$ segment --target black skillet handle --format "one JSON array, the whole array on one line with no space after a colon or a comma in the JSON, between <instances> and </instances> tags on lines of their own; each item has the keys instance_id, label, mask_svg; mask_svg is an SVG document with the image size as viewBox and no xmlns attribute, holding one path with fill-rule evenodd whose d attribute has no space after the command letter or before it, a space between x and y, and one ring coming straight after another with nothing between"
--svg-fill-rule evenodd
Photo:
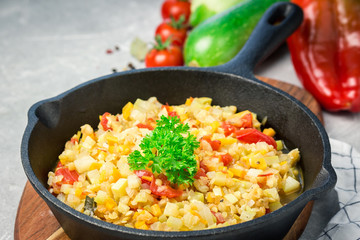
<instances>
[{"instance_id":1,"label":"black skillet handle","mask_svg":"<svg viewBox=\"0 0 360 240\"><path fill-rule=\"evenodd\" d=\"M253 32L239 53L230 61L222 65L208 68L210 70L230 73L249 78L254 78L253 69L254 71L255 66L267 57L286 40L286 38L292 34L300 25L303 19L303 13L300 7L292 3L286 2L279 2L272 5L264 14L258 23Z\"/></svg>"}]
</instances>

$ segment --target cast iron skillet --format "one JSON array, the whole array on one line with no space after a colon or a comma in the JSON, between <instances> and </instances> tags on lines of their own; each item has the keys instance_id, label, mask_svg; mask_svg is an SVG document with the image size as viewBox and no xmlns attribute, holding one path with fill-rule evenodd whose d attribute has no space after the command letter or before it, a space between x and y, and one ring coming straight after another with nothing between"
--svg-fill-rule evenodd
<instances>
[{"instance_id":1,"label":"cast iron skillet","mask_svg":"<svg viewBox=\"0 0 360 240\"><path fill-rule=\"evenodd\" d=\"M245 46L233 60L221 66L209 68L198 68L182 67L142 69L118 73L91 80L55 97L33 104L28 113L28 124L23 136L21 154L24 170L30 182L37 192L46 202L69 237L73 239L180 239L185 238L200 239L280 239L284 237L301 211L307 203L335 186L336 176L330 162L330 147L327 135L322 125L313 113L293 97L256 79L253 74L254 66L278 46L298 27L302 20L302 10L294 4L282 2L274 5L266 12ZM172 232L139 230L116 225L95 219L74 210L57 199L47 191L47 173L55 167L58 156L62 151L65 143L83 124L88 123L97 128L98 116L107 111L116 114L129 101L133 102L138 98L146 99L155 95L161 103L182 104L188 96L196 97L207 96L213 98L213 103L221 106L234 105L241 110L248 109L258 114L260 120L268 115L268 125L276 128L278 139L283 139L289 148L299 147L302 155L301 166L304 171L304 191L298 198L276 211L251 221L227 227L200 231Z\"/></svg>"}]
</instances>

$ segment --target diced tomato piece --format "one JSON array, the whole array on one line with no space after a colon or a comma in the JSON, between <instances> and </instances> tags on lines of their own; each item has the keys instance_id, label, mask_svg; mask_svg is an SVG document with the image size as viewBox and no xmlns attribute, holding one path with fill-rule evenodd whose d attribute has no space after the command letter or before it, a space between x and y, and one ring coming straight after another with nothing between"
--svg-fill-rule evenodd
<instances>
[{"instance_id":1,"label":"diced tomato piece","mask_svg":"<svg viewBox=\"0 0 360 240\"><path fill-rule=\"evenodd\" d=\"M204 162L205 161L200 161L200 168L202 168L205 172L206 174L209 170L207 166Z\"/></svg>"},{"instance_id":2,"label":"diced tomato piece","mask_svg":"<svg viewBox=\"0 0 360 240\"><path fill-rule=\"evenodd\" d=\"M241 117L240 122L235 123L237 124L232 124L228 122L222 122L221 128L225 129L224 130L224 133L226 137L234 133L238 130L242 128L252 128L252 114L250 113L248 113Z\"/></svg>"},{"instance_id":3,"label":"diced tomato piece","mask_svg":"<svg viewBox=\"0 0 360 240\"><path fill-rule=\"evenodd\" d=\"M227 154L220 155L220 161L222 161L224 165L225 166L229 165L233 160L233 158L229 153L225 153Z\"/></svg>"},{"instance_id":4,"label":"diced tomato piece","mask_svg":"<svg viewBox=\"0 0 360 240\"><path fill-rule=\"evenodd\" d=\"M168 185L164 185L160 186L156 185L155 180L155 179L151 182L150 187L150 189L152 193L158 196L164 196L170 198L172 198L177 197L182 195L183 191L181 190L177 190L173 188Z\"/></svg>"},{"instance_id":5,"label":"diced tomato piece","mask_svg":"<svg viewBox=\"0 0 360 240\"><path fill-rule=\"evenodd\" d=\"M62 165L60 161L59 162L56 168L55 173L56 176L62 175L63 177L62 181L60 182L63 184L72 184L77 181L78 181L79 175L76 170L70 170L65 166Z\"/></svg>"},{"instance_id":6,"label":"diced tomato piece","mask_svg":"<svg viewBox=\"0 0 360 240\"><path fill-rule=\"evenodd\" d=\"M203 168L199 168L197 172L194 177L196 179L200 179L200 177L207 177L205 170Z\"/></svg>"},{"instance_id":7,"label":"diced tomato piece","mask_svg":"<svg viewBox=\"0 0 360 240\"><path fill-rule=\"evenodd\" d=\"M159 196L164 196L170 198L181 196L183 192L182 190L177 190L168 185L170 184L165 175L161 174L157 177L162 180L163 184L164 185L159 186L155 184L156 180L154 176L151 172L144 170L135 170L135 174L141 179L142 183L146 183L150 184L150 189L152 193L153 194ZM151 182L141 177L146 176L153 178Z\"/></svg>"},{"instance_id":8,"label":"diced tomato piece","mask_svg":"<svg viewBox=\"0 0 360 240\"><path fill-rule=\"evenodd\" d=\"M177 115L176 111L175 111L168 112L168 115L174 117L175 117L175 116L179 118L178 113Z\"/></svg>"},{"instance_id":9,"label":"diced tomato piece","mask_svg":"<svg viewBox=\"0 0 360 240\"><path fill-rule=\"evenodd\" d=\"M242 121L242 126L240 127L247 128L252 128L252 114L250 113L245 114L241 119Z\"/></svg>"},{"instance_id":10,"label":"diced tomato piece","mask_svg":"<svg viewBox=\"0 0 360 240\"><path fill-rule=\"evenodd\" d=\"M78 142L78 139L73 137L72 137L70 141L71 141L72 144L74 144Z\"/></svg>"},{"instance_id":11,"label":"diced tomato piece","mask_svg":"<svg viewBox=\"0 0 360 240\"><path fill-rule=\"evenodd\" d=\"M214 216L216 217L218 225L220 223L224 223L225 221L224 217L223 216L220 212L215 212L211 211Z\"/></svg>"},{"instance_id":12,"label":"diced tomato piece","mask_svg":"<svg viewBox=\"0 0 360 240\"><path fill-rule=\"evenodd\" d=\"M222 122L221 127L222 128L224 129L224 134L226 137L231 135L231 134L235 133L236 127L226 122Z\"/></svg>"},{"instance_id":13,"label":"diced tomato piece","mask_svg":"<svg viewBox=\"0 0 360 240\"><path fill-rule=\"evenodd\" d=\"M110 130L112 130L112 128L108 126L108 121L107 116L111 115L109 114L111 113L106 112L102 115L101 120L100 122L102 126L105 131Z\"/></svg>"},{"instance_id":14,"label":"diced tomato piece","mask_svg":"<svg viewBox=\"0 0 360 240\"><path fill-rule=\"evenodd\" d=\"M150 130L154 130L154 128L149 124L144 124L140 123L136 125L138 128L146 128Z\"/></svg>"},{"instance_id":15,"label":"diced tomato piece","mask_svg":"<svg viewBox=\"0 0 360 240\"><path fill-rule=\"evenodd\" d=\"M136 170L134 171L137 176L141 179L142 183L146 183L150 184L152 182L150 181L149 181L144 178L141 177L145 176L150 177L153 179L154 177L152 173L148 171L144 170Z\"/></svg>"},{"instance_id":16,"label":"diced tomato piece","mask_svg":"<svg viewBox=\"0 0 360 240\"><path fill-rule=\"evenodd\" d=\"M236 137L240 142L249 143L249 144L254 143L261 142L265 142L270 145L272 145L276 150L277 146L276 141L271 137L267 135L256 129L250 128L246 129L241 129L236 131L235 133Z\"/></svg>"},{"instance_id":17,"label":"diced tomato piece","mask_svg":"<svg viewBox=\"0 0 360 240\"><path fill-rule=\"evenodd\" d=\"M175 116L179 118L180 118L178 114L177 115L176 111L171 111L171 108L168 104L168 102L166 105L162 105L162 108L166 108L166 110L168 114L168 116L170 116L175 117Z\"/></svg>"},{"instance_id":18,"label":"diced tomato piece","mask_svg":"<svg viewBox=\"0 0 360 240\"><path fill-rule=\"evenodd\" d=\"M201 139L206 141L211 145L212 149L212 150L216 151L219 150L219 149L221 145L221 141L217 140L211 140L211 135L205 135L207 136L203 136Z\"/></svg>"}]
</instances>

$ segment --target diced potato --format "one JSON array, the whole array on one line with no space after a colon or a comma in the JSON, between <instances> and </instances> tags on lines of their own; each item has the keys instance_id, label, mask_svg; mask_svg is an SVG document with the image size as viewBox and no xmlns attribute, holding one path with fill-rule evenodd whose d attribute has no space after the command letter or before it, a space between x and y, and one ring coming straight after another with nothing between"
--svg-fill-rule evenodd
<instances>
[{"instance_id":1,"label":"diced potato","mask_svg":"<svg viewBox=\"0 0 360 240\"><path fill-rule=\"evenodd\" d=\"M276 188L272 188L268 189L265 189L263 192L266 197L268 197L270 202L273 202L280 201L280 197Z\"/></svg>"},{"instance_id":2,"label":"diced potato","mask_svg":"<svg viewBox=\"0 0 360 240\"><path fill-rule=\"evenodd\" d=\"M188 212L183 216L183 219L184 225L190 229L191 229L196 225L199 223L200 218L198 216L194 216L194 215Z\"/></svg>"},{"instance_id":3,"label":"diced potato","mask_svg":"<svg viewBox=\"0 0 360 240\"><path fill-rule=\"evenodd\" d=\"M96 141L95 141L89 136L87 136L82 144L82 147L88 149L86 150L91 150L92 148L96 143Z\"/></svg>"},{"instance_id":4,"label":"diced potato","mask_svg":"<svg viewBox=\"0 0 360 240\"><path fill-rule=\"evenodd\" d=\"M257 169L249 169L247 173L248 176L252 177L256 177L263 172L263 170Z\"/></svg>"},{"instance_id":5,"label":"diced potato","mask_svg":"<svg viewBox=\"0 0 360 240\"><path fill-rule=\"evenodd\" d=\"M120 213L125 214L130 210L130 207L127 205L121 202L119 202L118 207L119 208L117 208Z\"/></svg>"},{"instance_id":6,"label":"diced potato","mask_svg":"<svg viewBox=\"0 0 360 240\"><path fill-rule=\"evenodd\" d=\"M299 190L300 190L301 184L300 186L300 182L293 178L289 176L288 176L285 181L285 185L284 183L283 189L285 193L286 194L290 194Z\"/></svg>"},{"instance_id":7,"label":"diced potato","mask_svg":"<svg viewBox=\"0 0 360 240\"><path fill-rule=\"evenodd\" d=\"M147 202L149 198L149 194L143 191L140 191L136 196L134 199L134 201L139 203L139 202L143 203Z\"/></svg>"},{"instance_id":8,"label":"diced potato","mask_svg":"<svg viewBox=\"0 0 360 240\"><path fill-rule=\"evenodd\" d=\"M98 169L93 169L95 170L92 170L86 173L86 175L89 180L91 184L99 183L100 179L100 173Z\"/></svg>"},{"instance_id":9,"label":"diced potato","mask_svg":"<svg viewBox=\"0 0 360 240\"><path fill-rule=\"evenodd\" d=\"M213 189L213 191L216 197L217 196L222 196L223 194L221 188L217 186L216 185Z\"/></svg>"},{"instance_id":10,"label":"diced potato","mask_svg":"<svg viewBox=\"0 0 360 240\"><path fill-rule=\"evenodd\" d=\"M225 186L227 181L227 178L225 174L221 172L216 172L215 177L211 180L211 184L213 184L219 186Z\"/></svg>"},{"instance_id":11,"label":"diced potato","mask_svg":"<svg viewBox=\"0 0 360 240\"><path fill-rule=\"evenodd\" d=\"M112 184L111 189L112 192L114 196L115 200L117 200L118 201L121 197L126 195L126 188L128 185L128 179L126 178L121 178L117 180L117 182Z\"/></svg>"},{"instance_id":12,"label":"diced potato","mask_svg":"<svg viewBox=\"0 0 360 240\"><path fill-rule=\"evenodd\" d=\"M199 97L201 98L196 98L196 99L200 104L205 105L211 105L212 99L207 97Z\"/></svg>"},{"instance_id":13,"label":"diced potato","mask_svg":"<svg viewBox=\"0 0 360 240\"><path fill-rule=\"evenodd\" d=\"M183 224L181 219L171 216L170 216L167 221L166 223L168 227L169 226L172 229L176 230L180 230Z\"/></svg>"},{"instance_id":14,"label":"diced potato","mask_svg":"<svg viewBox=\"0 0 360 240\"><path fill-rule=\"evenodd\" d=\"M130 169L130 167L127 161L127 157L123 156L117 161L117 163L116 164L119 170L122 177L127 177L131 175L133 175L133 173Z\"/></svg>"},{"instance_id":15,"label":"diced potato","mask_svg":"<svg viewBox=\"0 0 360 240\"><path fill-rule=\"evenodd\" d=\"M62 184L60 190L61 192L65 194L69 194L73 187L72 185L68 184Z\"/></svg>"},{"instance_id":16,"label":"diced potato","mask_svg":"<svg viewBox=\"0 0 360 240\"><path fill-rule=\"evenodd\" d=\"M300 159L300 153L298 149L297 148L292 150L288 153L289 158L289 162L290 166L294 166Z\"/></svg>"},{"instance_id":17,"label":"diced potato","mask_svg":"<svg viewBox=\"0 0 360 240\"><path fill-rule=\"evenodd\" d=\"M280 201L276 201L278 202L269 203L269 208L271 212L272 212L282 207L282 203L281 205Z\"/></svg>"},{"instance_id":18,"label":"diced potato","mask_svg":"<svg viewBox=\"0 0 360 240\"><path fill-rule=\"evenodd\" d=\"M74 160L76 157L76 155L74 151L72 150L67 149L65 150L59 155L59 159L61 162L63 164L74 161Z\"/></svg>"},{"instance_id":19,"label":"diced potato","mask_svg":"<svg viewBox=\"0 0 360 240\"><path fill-rule=\"evenodd\" d=\"M131 175L127 177L128 181L128 186L131 188L135 189L139 188L141 184L141 180L135 175Z\"/></svg>"},{"instance_id":20,"label":"diced potato","mask_svg":"<svg viewBox=\"0 0 360 240\"><path fill-rule=\"evenodd\" d=\"M256 215L256 211L253 209L249 207L245 207L247 208L243 211L242 212L240 216L240 219L244 221L248 221L254 219L255 215Z\"/></svg>"},{"instance_id":21,"label":"diced potato","mask_svg":"<svg viewBox=\"0 0 360 240\"><path fill-rule=\"evenodd\" d=\"M165 207L163 215L167 216L171 216L176 217L179 215L179 208L177 204L172 203L168 202Z\"/></svg>"},{"instance_id":22,"label":"diced potato","mask_svg":"<svg viewBox=\"0 0 360 240\"><path fill-rule=\"evenodd\" d=\"M90 156L84 156L80 158L79 158L74 161L75 167L76 169L80 174L85 172L89 170L91 165L91 164L96 162L96 160Z\"/></svg>"},{"instance_id":23,"label":"diced potato","mask_svg":"<svg viewBox=\"0 0 360 240\"><path fill-rule=\"evenodd\" d=\"M231 203L231 204L235 204L238 200L233 194L227 194L223 197Z\"/></svg>"},{"instance_id":24,"label":"diced potato","mask_svg":"<svg viewBox=\"0 0 360 240\"><path fill-rule=\"evenodd\" d=\"M266 164L270 166L275 163L279 163L280 161L278 156L271 156L263 158L265 159Z\"/></svg>"},{"instance_id":25,"label":"diced potato","mask_svg":"<svg viewBox=\"0 0 360 240\"><path fill-rule=\"evenodd\" d=\"M107 193L101 190L100 189L97 193L96 197L94 199L97 204L104 204L106 200L108 197Z\"/></svg>"},{"instance_id":26,"label":"diced potato","mask_svg":"<svg viewBox=\"0 0 360 240\"><path fill-rule=\"evenodd\" d=\"M189 195L188 200L191 201L196 200L202 202L204 202L204 194L199 192L191 192Z\"/></svg>"}]
</instances>

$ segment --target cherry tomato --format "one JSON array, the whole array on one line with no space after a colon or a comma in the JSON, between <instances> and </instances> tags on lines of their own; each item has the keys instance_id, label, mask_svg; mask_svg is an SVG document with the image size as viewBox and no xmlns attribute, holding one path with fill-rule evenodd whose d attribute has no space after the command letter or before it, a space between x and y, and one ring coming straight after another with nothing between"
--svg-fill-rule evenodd
<instances>
[{"instance_id":1,"label":"cherry tomato","mask_svg":"<svg viewBox=\"0 0 360 240\"><path fill-rule=\"evenodd\" d=\"M176 23L177 22L169 21L164 21L164 22L160 24L157 28L155 32L155 35L160 35L162 40L162 41L166 41L169 37L171 39L171 43L172 45L176 45L180 47L182 47L186 39L187 35L187 31L186 27Z\"/></svg>"},{"instance_id":2,"label":"cherry tomato","mask_svg":"<svg viewBox=\"0 0 360 240\"><path fill-rule=\"evenodd\" d=\"M191 11L190 6L191 6L190 2L187 0L165 0L161 8L161 13L164 20L169 19L172 17L176 20L179 20L181 16L185 16L185 21L187 24Z\"/></svg>"},{"instance_id":3,"label":"cherry tomato","mask_svg":"<svg viewBox=\"0 0 360 240\"><path fill-rule=\"evenodd\" d=\"M145 62L146 67L155 67L176 66L182 66L184 62L182 53L181 49L177 46L169 46L168 48L159 50L155 48L153 49L146 55Z\"/></svg>"},{"instance_id":4,"label":"cherry tomato","mask_svg":"<svg viewBox=\"0 0 360 240\"><path fill-rule=\"evenodd\" d=\"M276 150L277 146L276 141L271 137L267 135L256 129L250 128L246 129L241 129L236 131L235 133L236 137L240 142L249 143L265 142L270 145L272 145Z\"/></svg>"},{"instance_id":5,"label":"cherry tomato","mask_svg":"<svg viewBox=\"0 0 360 240\"><path fill-rule=\"evenodd\" d=\"M60 161L58 162L55 172L56 177L57 176L62 175L63 177L63 178L61 182L63 184L72 184L77 181L78 181L79 175L76 170L69 170L67 167L62 165Z\"/></svg>"}]
</instances>

